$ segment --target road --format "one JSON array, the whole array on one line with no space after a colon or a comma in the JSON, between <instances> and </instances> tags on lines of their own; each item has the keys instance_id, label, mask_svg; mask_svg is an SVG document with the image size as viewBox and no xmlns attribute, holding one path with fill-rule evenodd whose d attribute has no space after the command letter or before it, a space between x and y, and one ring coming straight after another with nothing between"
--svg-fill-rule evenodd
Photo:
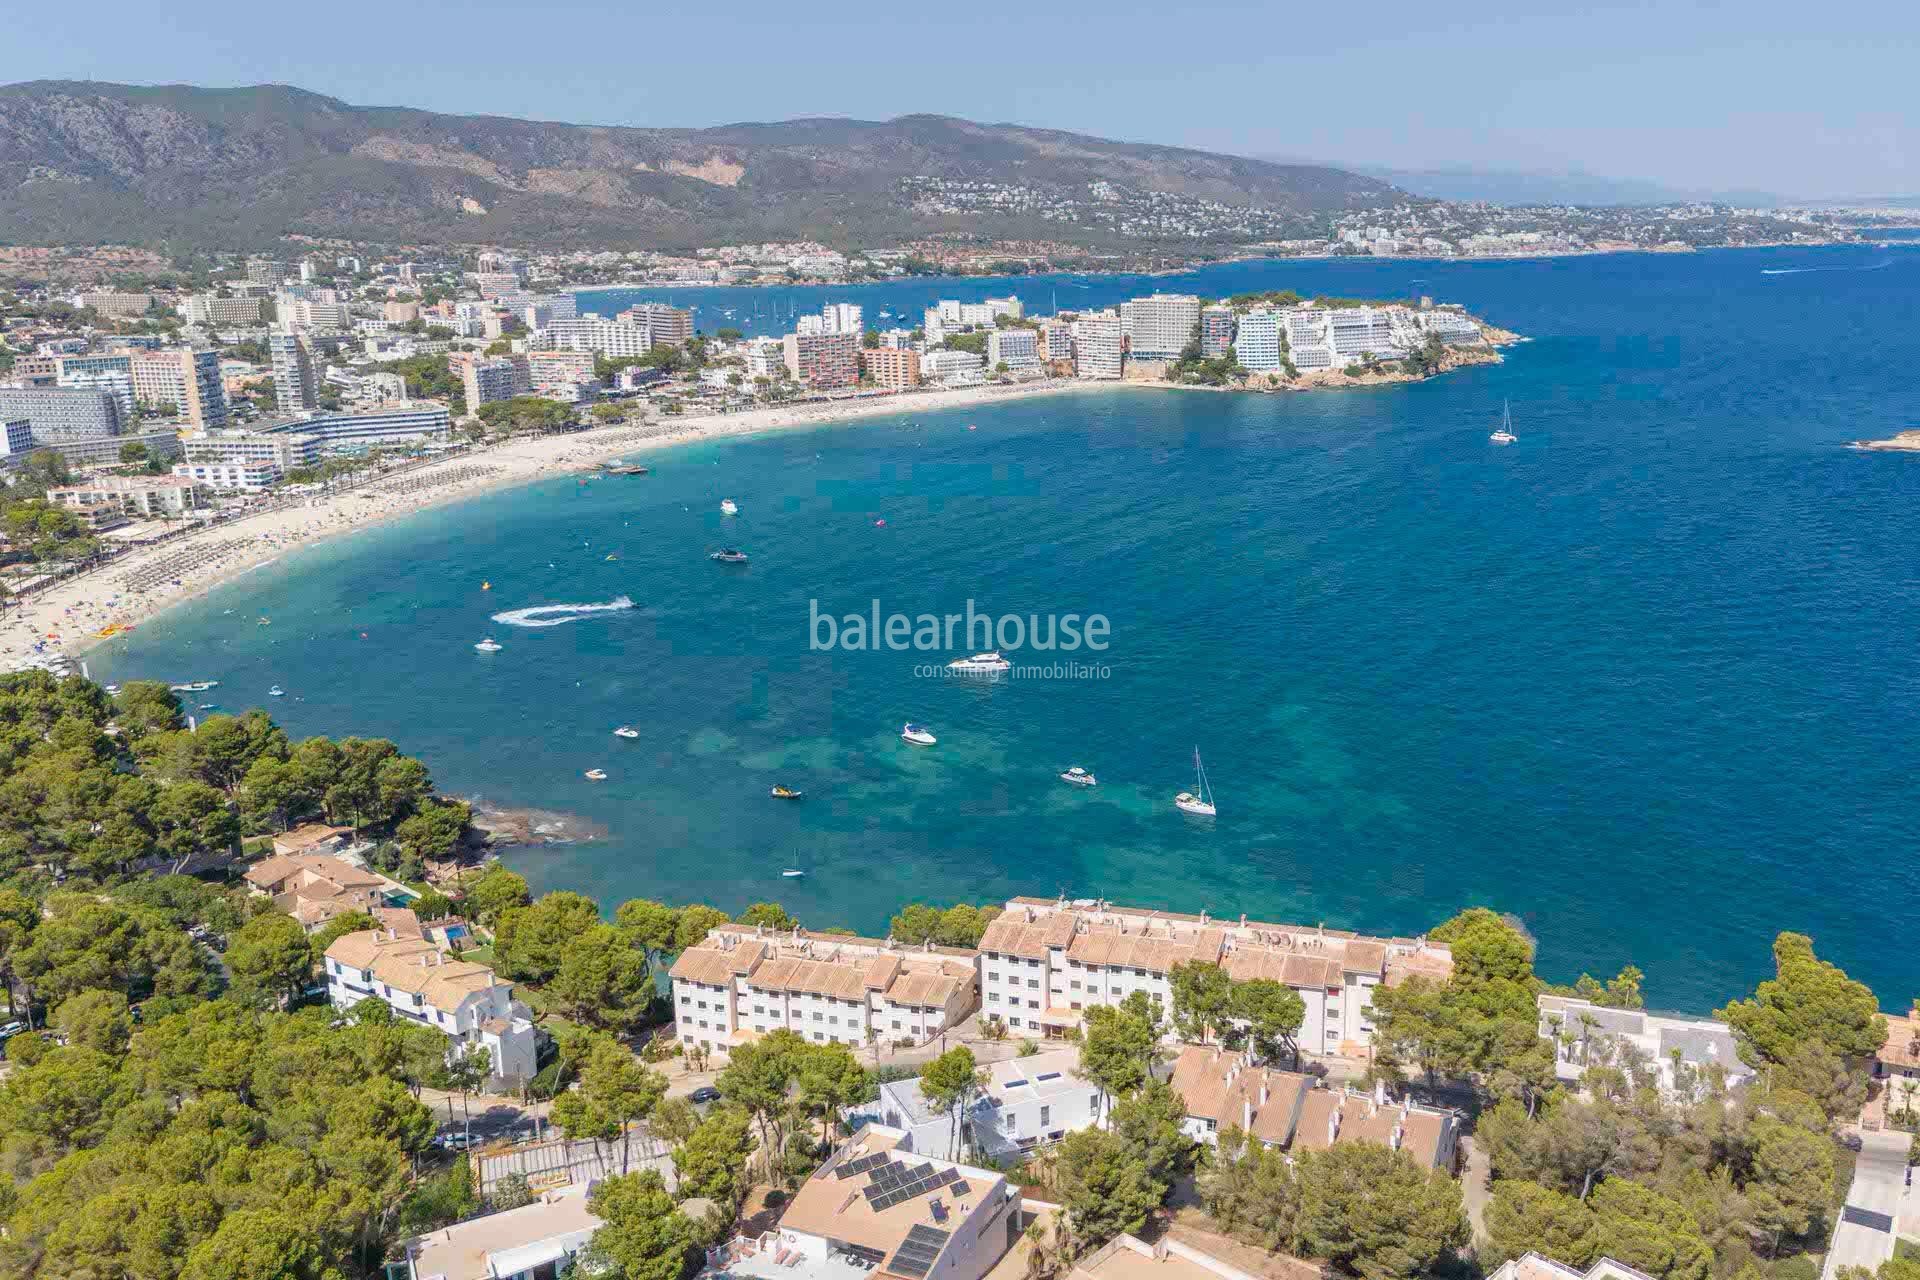
<instances>
[{"instance_id":1,"label":"road","mask_svg":"<svg viewBox=\"0 0 1920 1280\"><path fill-rule=\"evenodd\" d=\"M1839 1223L1835 1227L1825 1263L1822 1280L1833 1280L1841 1268L1858 1267L1873 1271L1893 1256L1897 1234L1897 1219L1905 1188L1907 1152L1913 1138L1904 1131L1863 1131L1863 1144Z\"/></svg>"}]
</instances>

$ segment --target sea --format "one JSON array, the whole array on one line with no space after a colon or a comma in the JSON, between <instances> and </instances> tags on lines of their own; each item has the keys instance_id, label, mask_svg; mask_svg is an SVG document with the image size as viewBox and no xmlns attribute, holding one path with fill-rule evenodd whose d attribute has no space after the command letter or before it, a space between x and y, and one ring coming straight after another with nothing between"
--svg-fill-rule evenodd
<instances>
[{"instance_id":1,"label":"sea","mask_svg":"<svg viewBox=\"0 0 1920 1280\"><path fill-rule=\"evenodd\" d=\"M386 736L427 761L443 792L570 814L603 834L505 855L538 889L740 906L777 900L811 927L881 932L900 905L1063 895L1378 933L1413 934L1471 904L1514 914L1537 937L1539 970L1556 981L1639 965L1653 1005L1705 1013L1766 977L1775 933L1801 931L1896 1010L1920 990L1920 954L1904 933L1920 897L1920 456L1851 452L1846 443L1920 425L1920 244L1474 261L1238 262L1170 276L918 280L848 289L647 290L587 301L609 311L645 295L699 307L698 326L775 333L830 299L911 318L938 298L1019 295L1033 314L1109 303L1155 289L1215 295L1265 289L1456 302L1527 337L1503 362L1412 385L1282 396L1110 389L866 420L644 454L647 477L547 478L287 555L90 653L95 678L217 679L222 710L264 705L294 734ZM979 633L937 648L823 649L821 617L966 613L1104 620L1104 649L1008 651L1038 678L946 679L930 671L989 642ZM1197 750L1218 803L1212 820L1177 813L1174 793L1195 787ZM1517 444L1488 442L1509 403ZM910 720L939 739L924 749L900 738ZM1073 765L1097 775L1093 789L1058 780ZM749 552L745 566L710 561L722 546Z\"/></svg>"}]
</instances>

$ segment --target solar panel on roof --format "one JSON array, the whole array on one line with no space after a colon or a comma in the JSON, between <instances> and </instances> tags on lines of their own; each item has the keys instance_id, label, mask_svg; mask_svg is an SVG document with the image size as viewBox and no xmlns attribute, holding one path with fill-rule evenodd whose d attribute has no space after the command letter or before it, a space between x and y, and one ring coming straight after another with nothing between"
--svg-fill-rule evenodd
<instances>
[{"instance_id":1,"label":"solar panel on roof","mask_svg":"<svg viewBox=\"0 0 1920 1280\"><path fill-rule=\"evenodd\" d=\"M956 1168L948 1168L939 1175L938 1185L943 1186L950 1185L960 1179L960 1174Z\"/></svg>"},{"instance_id":2,"label":"solar panel on roof","mask_svg":"<svg viewBox=\"0 0 1920 1280\"><path fill-rule=\"evenodd\" d=\"M951 1184L951 1192L956 1200L969 1194L971 1190L970 1186L965 1180L958 1180Z\"/></svg>"},{"instance_id":3,"label":"solar panel on roof","mask_svg":"<svg viewBox=\"0 0 1920 1280\"><path fill-rule=\"evenodd\" d=\"M865 1197L870 1203L876 1202L884 1193L885 1189L877 1185L870 1185L862 1189Z\"/></svg>"},{"instance_id":4,"label":"solar panel on roof","mask_svg":"<svg viewBox=\"0 0 1920 1280\"><path fill-rule=\"evenodd\" d=\"M929 1163L923 1163L909 1170L912 1180L917 1181L924 1179L934 1172L933 1166Z\"/></svg>"},{"instance_id":5,"label":"solar panel on roof","mask_svg":"<svg viewBox=\"0 0 1920 1280\"><path fill-rule=\"evenodd\" d=\"M1061 1078L1062 1073L1056 1072L1046 1072L1037 1076L1038 1081L1046 1081Z\"/></svg>"}]
</instances>

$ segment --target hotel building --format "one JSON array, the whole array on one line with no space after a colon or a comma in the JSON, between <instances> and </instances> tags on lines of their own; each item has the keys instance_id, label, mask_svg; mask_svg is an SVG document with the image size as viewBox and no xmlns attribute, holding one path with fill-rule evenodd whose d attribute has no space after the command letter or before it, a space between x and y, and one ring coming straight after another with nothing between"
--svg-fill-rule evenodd
<instances>
[{"instance_id":1,"label":"hotel building","mask_svg":"<svg viewBox=\"0 0 1920 1280\"><path fill-rule=\"evenodd\" d=\"M826 303L822 309L821 316L824 332L830 334L848 334L859 335L863 333L863 312L861 306L845 303Z\"/></svg>"},{"instance_id":2,"label":"hotel building","mask_svg":"<svg viewBox=\"0 0 1920 1280\"><path fill-rule=\"evenodd\" d=\"M51 489L45 495L49 503L92 518L105 514L117 517L178 517L205 506L211 495L205 486L189 477L170 476L108 476L83 484Z\"/></svg>"},{"instance_id":3,"label":"hotel building","mask_svg":"<svg viewBox=\"0 0 1920 1280\"><path fill-rule=\"evenodd\" d=\"M1149 297L1134 299L1121 304L1120 313L1123 334L1127 340L1129 357L1136 360L1174 360L1192 338L1200 319L1201 306L1199 298L1193 295L1155 294Z\"/></svg>"},{"instance_id":4,"label":"hotel building","mask_svg":"<svg viewBox=\"0 0 1920 1280\"><path fill-rule=\"evenodd\" d=\"M450 417L446 406L431 401L401 402L391 408L371 412L323 414L274 424L263 428L268 433L285 433L310 437L323 449L351 450L389 444L445 443L451 435Z\"/></svg>"},{"instance_id":5,"label":"hotel building","mask_svg":"<svg viewBox=\"0 0 1920 1280\"><path fill-rule=\"evenodd\" d=\"M212 350L167 349L159 351L131 353L129 362L136 400L149 405L172 404L196 429L209 430L226 426L228 407L221 373L219 352Z\"/></svg>"},{"instance_id":6,"label":"hotel building","mask_svg":"<svg viewBox=\"0 0 1920 1280\"><path fill-rule=\"evenodd\" d=\"M676 308L660 303L641 303L618 314L618 319L646 326L650 333L652 346L684 346L694 335L692 312L688 309Z\"/></svg>"},{"instance_id":7,"label":"hotel building","mask_svg":"<svg viewBox=\"0 0 1920 1280\"><path fill-rule=\"evenodd\" d=\"M795 334L786 335L783 340L784 360L789 374L804 385L821 389L853 386L857 381L861 350L859 336L855 334Z\"/></svg>"},{"instance_id":8,"label":"hotel building","mask_svg":"<svg viewBox=\"0 0 1920 1280\"><path fill-rule=\"evenodd\" d=\"M288 332L277 332L270 335L268 341L273 370L273 379L277 408L283 412L309 412L319 409L318 384L310 345L304 335Z\"/></svg>"},{"instance_id":9,"label":"hotel building","mask_svg":"<svg viewBox=\"0 0 1920 1280\"><path fill-rule=\"evenodd\" d=\"M36 439L35 446L49 448L60 454L71 468L78 469L117 465L121 462L121 451L127 444L141 444L151 457L164 461L179 456L178 436L172 427L144 433L48 441Z\"/></svg>"},{"instance_id":10,"label":"hotel building","mask_svg":"<svg viewBox=\"0 0 1920 1280\"><path fill-rule=\"evenodd\" d=\"M119 400L112 391L78 387L40 387L14 388L0 387L0 420L27 419L36 440L42 443L75 440L112 438L118 436L124 425Z\"/></svg>"},{"instance_id":11,"label":"hotel building","mask_svg":"<svg viewBox=\"0 0 1920 1280\"><path fill-rule=\"evenodd\" d=\"M1233 345L1240 366L1255 373L1273 373L1283 370L1280 318L1273 310L1256 310L1239 317Z\"/></svg>"},{"instance_id":12,"label":"hotel building","mask_svg":"<svg viewBox=\"0 0 1920 1280\"><path fill-rule=\"evenodd\" d=\"M1120 313L1110 310L1082 314L1072 325L1074 348L1075 376L1085 379L1117 379L1123 376L1125 355L1124 326Z\"/></svg>"},{"instance_id":13,"label":"hotel building","mask_svg":"<svg viewBox=\"0 0 1920 1280\"><path fill-rule=\"evenodd\" d=\"M184 303L184 314L189 323L202 326L250 326L262 323L262 299L255 297L220 297L209 293L190 296Z\"/></svg>"},{"instance_id":14,"label":"hotel building","mask_svg":"<svg viewBox=\"0 0 1920 1280\"><path fill-rule=\"evenodd\" d=\"M833 935L809 936L803 929L782 933L731 924L713 929L700 944L683 952L671 969L677 1038L718 1053L777 1029L792 1030L808 1040L862 1047L871 1042L921 1045L966 1018L976 1004L973 952L947 948L909 948L882 940Z\"/></svg>"},{"instance_id":15,"label":"hotel building","mask_svg":"<svg viewBox=\"0 0 1920 1280\"><path fill-rule=\"evenodd\" d=\"M1305 1018L1295 1040L1306 1053L1363 1054L1372 1039L1371 1005L1373 988L1418 973L1442 978L1451 972L1451 949L1422 939L1372 938L1340 931L1121 907L1097 899L1053 900L1016 897L988 927L978 948L983 1017L999 1017L1015 1032L1058 1037L1080 1024L1089 1005L1117 1004L1138 990L1172 1008L1171 970L1180 963L1194 961L1221 966L1234 980L1271 979L1293 988L1305 1004Z\"/></svg>"},{"instance_id":16,"label":"hotel building","mask_svg":"<svg viewBox=\"0 0 1920 1280\"><path fill-rule=\"evenodd\" d=\"M1201 310L1199 320L1202 355L1212 360L1224 355L1235 343L1235 314L1231 307L1219 305L1208 305Z\"/></svg>"},{"instance_id":17,"label":"hotel building","mask_svg":"<svg viewBox=\"0 0 1920 1280\"><path fill-rule=\"evenodd\" d=\"M911 349L882 347L871 350L862 350L860 358L868 374L879 387L897 390L919 386L921 362L919 354Z\"/></svg>"},{"instance_id":18,"label":"hotel building","mask_svg":"<svg viewBox=\"0 0 1920 1280\"><path fill-rule=\"evenodd\" d=\"M319 437L294 431L229 431L216 433L193 433L180 438L184 462L174 467L174 474L199 480L218 491L253 491L271 486L291 470L314 464L322 454Z\"/></svg>"},{"instance_id":19,"label":"hotel building","mask_svg":"<svg viewBox=\"0 0 1920 1280\"><path fill-rule=\"evenodd\" d=\"M462 376L467 414L472 415L482 404L509 399L529 393L532 388L530 370L525 357L488 357L468 352L455 354L450 360L450 367Z\"/></svg>"},{"instance_id":20,"label":"hotel building","mask_svg":"<svg viewBox=\"0 0 1920 1280\"><path fill-rule=\"evenodd\" d=\"M1038 330L1023 328L997 328L988 333L986 365L996 370L1003 362L1011 373L1039 369L1041 362Z\"/></svg>"}]
</instances>

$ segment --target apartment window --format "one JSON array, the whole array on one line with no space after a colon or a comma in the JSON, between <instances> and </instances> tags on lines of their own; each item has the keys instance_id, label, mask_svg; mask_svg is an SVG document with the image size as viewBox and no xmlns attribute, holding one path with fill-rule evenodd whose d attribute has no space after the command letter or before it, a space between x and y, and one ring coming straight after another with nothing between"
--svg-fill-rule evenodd
<instances>
[{"instance_id":1,"label":"apartment window","mask_svg":"<svg viewBox=\"0 0 1920 1280\"><path fill-rule=\"evenodd\" d=\"M1036 1010L1041 1006L1037 1000L1029 1000L1027 1003L1027 1008Z\"/></svg>"},{"instance_id":2,"label":"apartment window","mask_svg":"<svg viewBox=\"0 0 1920 1280\"><path fill-rule=\"evenodd\" d=\"M1097 1114L1100 1108L1100 1094L1097 1092L1089 1096L1088 1107L1089 1112ZM1212 1122L1209 1122L1209 1127L1211 1127Z\"/></svg>"},{"instance_id":3,"label":"apartment window","mask_svg":"<svg viewBox=\"0 0 1920 1280\"><path fill-rule=\"evenodd\" d=\"M683 1005L691 1005L692 1001L691 996L682 994L680 997L680 1003Z\"/></svg>"},{"instance_id":4,"label":"apartment window","mask_svg":"<svg viewBox=\"0 0 1920 1280\"><path fill-rule=\"evenodd\" d=\"M817 1010L813 1012L812 1017L815 1022L820 1022L823 1018L823 1014Z\"/></svg>"},{"instance_id":5,"label":"apartment window","mask_svg":"<svg viewBox=\"0 0 1920 1280\"><path fill-rule=\"evenodd\" d=\"M895 1031L899 1031L902 1025L900 1020L896 1018L891 1021L891 1029Z\"/></svg>"},{"instance_id":6,"label":"apartment window","mask_svg":"<svg viewBox=\"0 0 1920 1280\"><path fill-rule=\"evenodd\" d=\"M702 1000L697 1002L697 1008L701 1010L705 1010L709 1008L708 1001Z\"/></svg>"},{"instance_id":7,"label":"apartment window","mask_svg":"<svg viewBox=\"0 0 1920 1280\"><path fill-rule=\"evenodd\" d=\"M1122 987L1115 985L1109 988L1110 995L1117 996L1122 995Z\"/></svg>"},{"instance_id":8,"label":"apartment window","mask_svg":"<svg viewBox=\"0 0 1920 1280\"><path fill-rule=\"evenodd\" d=\"M1077 979L1073 979L1069 985L1071 990L1077 991L1082 989L1082 983Z\"/></svg>"},{"instance_id":9,"label":"apartment window","mask_svg":"<svg viewBox=\"0 0 1920 1280\"><path fill-rule=\"evenodd\" d=\"M1050 1105L1044 1105L1040 1108L1039 1121L1039 1125L1043 1128L1047 1126L1050 1122Z\"/></svg>"},{"instance_id":10,"label":"apartment window","mask_svg":"<svg viewBox=\"0 0 1920 1280\"><path fill-rule=\"evenodd\" d=\"M1071 1009L1078 1010L1082 1008L1082 1003L1079 1001L1073 1001L1071 1004Z\"/></svg>"},{"instance_id":11,"label":"apartment window","mask_svg":"<svg viewBox=\"0 0 1920 1280\"><path fill-rule=\"evenodd\" d=\"M1030 978L1027 983L1028 987L1032 989L1037 989L1039 986L1039 980Z\"/></svg>"},{"instance_id":12,"label":"apartment window","mask_svg":"<svg viewBox=\"0 0 1920 1280\"><path fill-rule=\"evenodd\" d=\"M989 992L986 997L988 1003L994 1003L996 1004L1000 1002L1000 995L996 992Z\"/></svg>"},{"instance_id":13,"label":"apartment window","mask_svg":"<svg viewBox=\"0 0 1920 1280\"><path fill-rule=\"evenodd\" d=\"M837 1015L833 1016L830 1016L827 1020L830 1025L838 1027L839 1023L839 1019Z\"/></svg>"}]
</instances>

